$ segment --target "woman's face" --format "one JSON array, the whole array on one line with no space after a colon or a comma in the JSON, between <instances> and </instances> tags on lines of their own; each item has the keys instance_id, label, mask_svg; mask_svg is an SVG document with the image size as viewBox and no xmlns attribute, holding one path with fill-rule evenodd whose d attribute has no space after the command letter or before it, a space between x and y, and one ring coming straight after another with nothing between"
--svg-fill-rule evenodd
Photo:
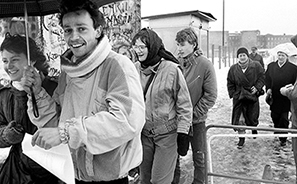
<instances>
[{"instance_id":1,"label":"woman's face","mask_svg":"<svg viewBox=\"0 0 297 184\"><path fill-rule=\"evenodd\" d=\"M27 66L28 66L27 58L25 54L24 53L18 54L14 52L10 52L6 50L3 50L2 53L2 58L3 66L5 71L9 76L12 81L20 81L23 75L24 68Z\"/></svg>"},{"instance_id":2,"label":"woman's face","mask_svg":"<svg viewBox=\"0 0 297 184\"><path fill-rule=\"evenodd\" d=\"M148 49L146 45L139 39L141 38L138 38L135 42L135 43L132 47L137 55L138 57L138 59L140 62L145 61L148 55Z\"/></svg>"},{"instance_id":3,"label":"woman's face","mask_svg":"<svg viewBox=\"0 0 297 184\"><path fill-rule=\"evenodd\" d=\"M283 52L279 52L277 53L278 61L281 65L283 63L287 60L288 56L284 53Z\"/></svg>"},{"instance_id":4,"label":"woman's face","mask_svg":"<svg viewBox=\"0 0 297 184\"><path fill-rule=\"evenodd\" d=\"M241 53L238 55L238 59L239 63L244 63L248 60L248 56L244 53Z\"/></svg>"}]
</instances>

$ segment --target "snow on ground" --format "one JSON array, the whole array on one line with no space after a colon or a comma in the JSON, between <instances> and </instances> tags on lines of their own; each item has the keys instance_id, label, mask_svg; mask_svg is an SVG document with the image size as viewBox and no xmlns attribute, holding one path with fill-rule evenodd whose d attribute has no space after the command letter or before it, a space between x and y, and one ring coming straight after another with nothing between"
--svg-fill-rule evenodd
<instances>
[{"instance_id":1,"label":"snow on ground","mask_svg":"<svg viewBox=\"0 0 297 184\"><path fill-rule=\"evenodd\" d=\"M267 164L271 166L273 175L273 180L280 181L287 183L291 183L295 182L295 167L291 145L291 139L288 139L287 145L283 147L280 146L277 138L273 137L263 137L255 139L251 137L246 139L245 147L241 150L237 149L238 138L234 137L229 137L225 138L213 138L210 144L211 148L211 156L213 171L214 173L235 176L249 177L261 179L263 174L264 168ZM216 70L218 85L218 98L213 108L209 110L207 125L213 124L220 125L231 125L231 121L232 101L229 99L226 85L227 81L226 80L229 67L219 69L216 66ZM192 183L193 177L193 167L191 150L187 155L181 159L182 174L180 184L187 184ZM271 120L269 107L265 102L265 95L260 97L260 109L259 127L271 128L273 125ZM213 177L214 184L259 184L258 182L230 179L217 177ZM217 134L236 134L232 129L210 128L207 134L207 137ZM273 132L261 131L257 131L261 134L270 134ZM247 134L251 134L251 130L247 130Z\"/></svg>"}]
</instances>

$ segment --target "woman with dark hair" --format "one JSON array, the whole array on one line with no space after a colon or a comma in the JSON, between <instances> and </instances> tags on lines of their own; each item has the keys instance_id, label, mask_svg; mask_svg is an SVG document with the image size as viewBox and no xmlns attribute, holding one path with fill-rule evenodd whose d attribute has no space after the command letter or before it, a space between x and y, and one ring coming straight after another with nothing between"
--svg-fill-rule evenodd
<instances>
[{"instance_id":1,"label":"woman with dark hair","mask_svg":"<svg viewBox=\"0 0 297 184\"><path fill-rule=\"evenodd\" d=\"M11 35L7 33L4 40L1 45L0 49L2 56L2 60L5 72L7 73L10 78L11 82L7 85L0 87L0 148L11 147L9 155L0 172L0 182L3 183L15 184L22 183L36 183L41 184L54 183L58 183L58 179L24 154L22 152L21 143L24 137L25 133L32 134L37 130L37 127L31 123L27 114L27 94L23 89L20 83L22 78L24 69L28 66L26 42L26 38L19 35ZM30 53L32 65L38 70L43 78L43 86L51 95L57 84L47 78L49 65L46 61L46 58L36 44L34 40L30 38L29 41ZM13 173L12 168L16 168L18 173ZM21 173L26 173L26 177L24 177ZM10 165L14 163L17 165Z\"/></svg>"},{"instance_id":2,"label":"woman with dark hair","mask_svg":"<svg viewBox=\"0 0 297 184\"><path fill-rule=\"evenodd\" d=\"M140 166L140 176L142 184L160 184L169 183L173 180L174 170L178 154L186 155L189 145L188 138L188 134L192 118L192 106L190 97L186 82L180 69L176 58L164 48L161 38L155 32L150 29L144 28L134 36L132 43L132 47L135 51L139 61L135 63L137 69L140 75L141 83L143 88L146 108L146 121L142 132L141 139L143 146L143 161Z\"/></svg>"}]
</instances>

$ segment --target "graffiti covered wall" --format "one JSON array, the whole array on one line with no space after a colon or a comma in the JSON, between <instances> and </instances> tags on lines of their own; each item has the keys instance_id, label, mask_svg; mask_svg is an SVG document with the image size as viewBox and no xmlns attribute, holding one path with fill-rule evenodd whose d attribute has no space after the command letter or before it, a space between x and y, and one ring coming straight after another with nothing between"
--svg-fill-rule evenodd
<instances>
[{"instance_id":1,"label":"graffiti covered wall","mask_svg":"<svg viewBox=\"0 0 297 184\"><path fill-rule=\"evenodd\" d=\"M99 8L99 9L104 15L106 19L106 25L104 29L105 34L107 35L114 50L117 51L120 45L125 44L129 47L132 37L141 29L141 15L140 6L141 0L123 0L118 2L109 4ZM48 16L40 17L29 17L29 22L30 36L36 40L39 45L41 45L44 52L48 58L50 65L55 68L59 69L60 60L59 57L67 48L67 46L63 38L63 31L59 24L58 14L53 14ZM4 34L8 31L15 33L19 33L24 34L24 20L20 18L0 19L0 37L2 42Z\"/></svg>"}]
</instances>

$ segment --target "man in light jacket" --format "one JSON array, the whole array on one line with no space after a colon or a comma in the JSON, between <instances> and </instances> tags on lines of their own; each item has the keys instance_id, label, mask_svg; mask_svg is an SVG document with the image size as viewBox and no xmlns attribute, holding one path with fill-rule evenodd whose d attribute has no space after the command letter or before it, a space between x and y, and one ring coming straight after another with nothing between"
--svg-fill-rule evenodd
<instances>
[{"instance_id":1,"label":"man in light jacket","mask_svg":"<svg viewBox=\"0 0 297 184\"><path fill-rule=\"evenodd\" d=\"M40 77L32 67L27 68L22 81L23 86L29 97L28 104L28 113L32 121L39 129L32 138L32 144L48 149L63 143L68 144L74 164L76 184L80 184L88 182L99 183L128 184L128 171L140 165L143 153L140 137L145 121L145 108L143 94L139 76L133 63L126 57L112 51L107 37L103 35L104 18L97 6L90 1L78 1L64 0L61 5L60 23L64 31L65 40L70 48L61 56L61 65L62 71L57 87L52 99L41 86ZM36 96L39 114L37 118L33 116L30 92L31 86Z\"/></svg>"}]
</instances>

